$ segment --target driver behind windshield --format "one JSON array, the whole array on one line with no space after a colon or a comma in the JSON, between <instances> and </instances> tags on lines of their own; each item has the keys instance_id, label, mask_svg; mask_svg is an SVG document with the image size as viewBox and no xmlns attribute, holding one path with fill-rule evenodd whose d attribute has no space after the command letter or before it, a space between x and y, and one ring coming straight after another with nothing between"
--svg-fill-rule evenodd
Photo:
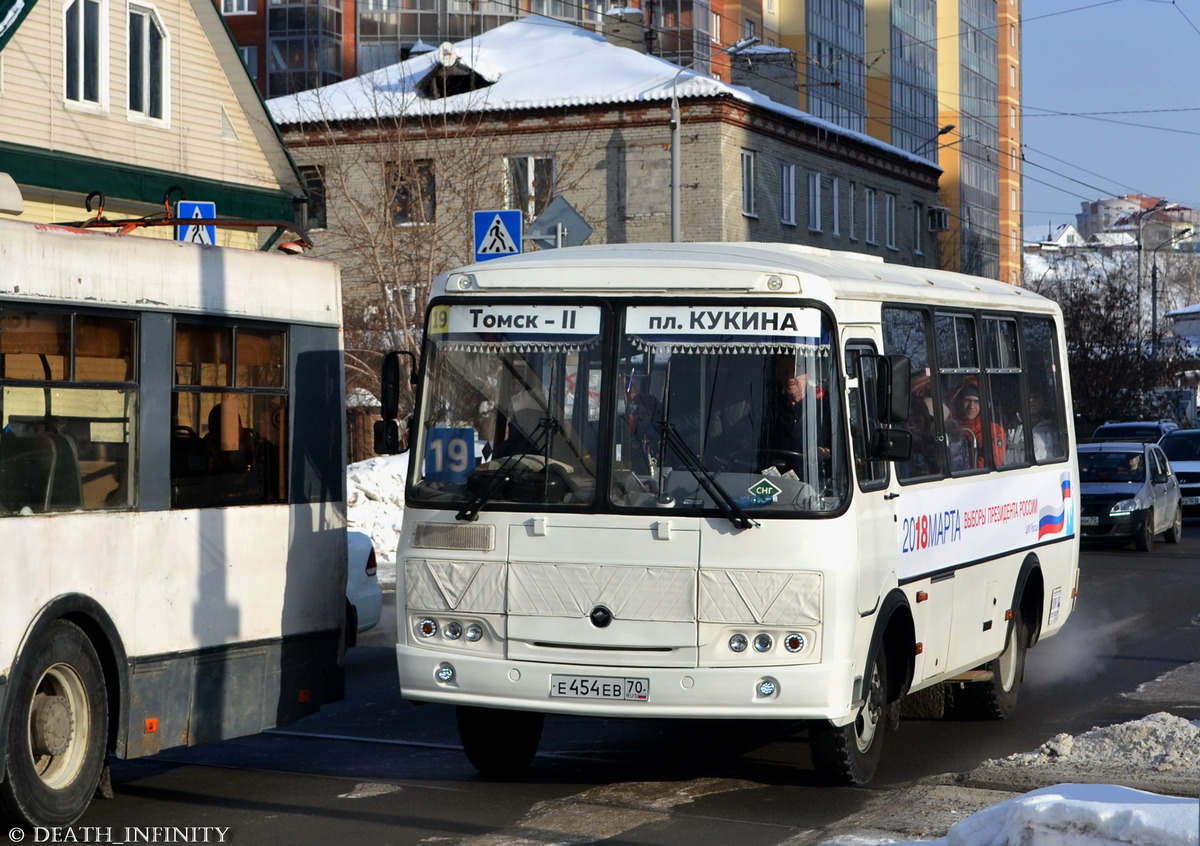
<instances>
[{"instance_id":1,"label":"driver behind windshield","mask_svg":"<svg viewBox=\"0 0 1200 846\"><path fill-rule=\"evenodd\" d=\"M811 381L807 372L802 369L794 373L781 375L781 397L776 407L772 436L772 445L787 461L788 469L798 474L803 473L806 457L815 457L825 460L830 457L831 435L828 404L824 389Z\"/></svg>"}]
</instances>

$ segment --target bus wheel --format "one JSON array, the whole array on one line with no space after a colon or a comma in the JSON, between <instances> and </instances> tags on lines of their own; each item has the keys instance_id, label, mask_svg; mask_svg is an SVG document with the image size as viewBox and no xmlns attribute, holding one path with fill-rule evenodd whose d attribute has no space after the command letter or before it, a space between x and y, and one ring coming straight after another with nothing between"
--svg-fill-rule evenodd
<instances>
[{"instance_id":1,"label":"bus wheel","mask_svg":"<svg viewBox=\"0 0 1200 846\"><path fill-rule=\"evenodd\" d=\"M86 809L99 782L105 761L106 735L108 720L105 684L98 655L89 639L79 627L65 620L57 620L29 651L23 661L24 667L13 689L12 709L5 745L7 770L0 786L0 810L19 824L33 826L67 826L77 820Z\"/></svg>"},{"instance_id":2,"label":"bus wheel","mask_svg":"<svg viewBox=\"0 0 1200 846\"><path fill-rule=\"evenodd\" d=\"M847 785L865 784L873 777L881 756L887 702L885 653L881 645L870 675L870 686L864 703L854 721L844 726L838 727L824 721L815 721L810 724L810 747L814 766L819 775L830 782Z\"/></svg>"},{"instance_id":3,"label":"bus wheel","mask_svg":"<svg viewBox=\"0 0 1200 846\"><path fill-rule=\"evenodd\" d=\"M545 717L542 713L464 706L457 706L456 715L460 739L470 763L481 773L500 776L516 774L526 769L536 753L541 737Z\"/></svg>"},{"instance_id":4,"label":"bus wheel","mask_svg":"<svg viewBox=\"0 0 1200 846\"><path fill-rule=\"evenodd\" d=\"M1009 632L1009 638L1004 651L1001 655L984 665L983 669L992 671L991 681L966 683L956 694L956 704L962 716L986 719L1006 719L1014 713L1023 676L1028 640L1028 628L1019 613L1014 619Z\"/></svg>"}]
</instances>

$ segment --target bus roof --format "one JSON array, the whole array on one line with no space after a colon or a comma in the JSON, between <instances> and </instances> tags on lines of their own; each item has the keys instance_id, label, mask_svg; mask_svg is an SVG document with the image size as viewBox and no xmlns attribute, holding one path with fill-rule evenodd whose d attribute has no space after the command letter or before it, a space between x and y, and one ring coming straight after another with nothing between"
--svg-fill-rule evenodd
<instances>
[{"instance_id":1,"label":"bus roof","mask_svg":"<svg viewBox=\"0 0 1200 846\"><path fill-rule=\"evenodd\" d=\"M791 244L752 242L666 243L609 244L546 250L484 261L441 275L434 286L435 293L501 292L513 294L553 291L567 294L701 291L734 295L750 293L803 295L826 299L913 300L962 305L1017 306L1049 311L1057 309L1053 302L1026 289L985 278L934 269L887 263L877 256ZM773 276L780 277L774 288L767 285ZM544 274L554 274L548 283Z\"/></svg>"},{"instance_id":2,"label":"bus roof","mask_svg":"<svg viewBox=\"0 0 1200 846\"><path fill-rule=\"evenodd\" d=\"M327 260L162 239L0 219L0 298L47 304L81 302L127 309L227 315L323 325L341 325L340 279L337 265Z\"/></svg>"}]
</instances>

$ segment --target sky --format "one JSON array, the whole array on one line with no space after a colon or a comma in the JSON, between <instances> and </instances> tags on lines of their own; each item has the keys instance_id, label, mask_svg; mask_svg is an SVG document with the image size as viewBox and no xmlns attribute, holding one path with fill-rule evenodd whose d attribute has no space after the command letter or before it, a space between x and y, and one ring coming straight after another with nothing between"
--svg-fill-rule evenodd
<instances>
[{"instance_id":1,"label":"sky","mask_svg":"<svg viewBox=\"0 0 1200 846\"><path fill-rule=\"evenodd\" d=\"M942 839L924 842L923 846L1020 846L1030 842L1045 846L1200 846L1200 799L1162 796L1117 785L1068 783L1033 791L998 803L957 822ZM370 535L376 547L379 579L386 589L395 589L396 538L404 507L404 480L409 460L406 455L375 458L347 466L347 502L350 527ZM1111 757L1112 730L1136 728L1132 723L1101 729L1071 739L1077 758L1101 760ZM879 838L875 833L850 831L822 846L915 846ZM1131 773L1139 770L1138 752L1124 739L1120 740L1125 764ZM1188 741L1187 723L1180 720L1167 745ZM1156 767L1165 749L1147 746L1145 766ZM1171 716L1163 715L1142 720L1147 732ZM1053 739L1061 746L1066 735ZM1200 728L1200 721L1190 724Z\"/></svg>"},{"instance_id":2,"label":"sky","mask_svg":"<svg viewBox=\"0 0 1200 846\"><path fill-rule=\"evenodd\" d=\"M1200 49L1200 3L1195 0L1023 0L1022 36L1025 240L1041 240L1058 226L1074 222L1081 202L1138 193L1164 198L1200 210L1200 168L1196 167L1195 152L1200 144L1200 88L1196 84L1196 70Z\"/></svg>"}]
</instances>

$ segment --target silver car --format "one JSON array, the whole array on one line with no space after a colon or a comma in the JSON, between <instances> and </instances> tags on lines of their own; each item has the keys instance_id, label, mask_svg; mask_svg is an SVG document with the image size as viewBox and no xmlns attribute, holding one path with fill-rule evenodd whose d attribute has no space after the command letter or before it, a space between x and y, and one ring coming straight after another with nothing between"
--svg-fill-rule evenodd
<instances>
[{"instance_id":1,"label":"silver car","mask_svg":"<svg viewBox=\"0 0 1200 846\"><path fill-rule=\"evenodd\" d=\"M1078 446L1080 485L1082 541L1133 542L1140 551L1150 551L1156 535L1162 533L1168 543L1179 543L1182 538L1182 509L1180 483L1159 445L1134 442L1085 443Z\"/></svg>"},{"instance_id":2,"label":"silver car","mask_svg":"<svg viewBox=\"0 0 1200 846\"><path fill-rule=\"evenodd\" d=\"M357 634L369 630L379 623L382 611L382 592L377 576L376 554L370 537L363 532L347 531L348 562L347 569L346 647L355 646L357 639Z\"/></svg>"},{"instance_id":3,"label":"silver car","mask_svg":"<svg viewBox=\"0 0 1200 846\"><path fill-rule=\"evenodd\" d=\"M1168 460L1180 483L1184 517L1200 517L1200 429L1178 429L1164 435L1158 443Z\"/></svg>"}]
</instances>

